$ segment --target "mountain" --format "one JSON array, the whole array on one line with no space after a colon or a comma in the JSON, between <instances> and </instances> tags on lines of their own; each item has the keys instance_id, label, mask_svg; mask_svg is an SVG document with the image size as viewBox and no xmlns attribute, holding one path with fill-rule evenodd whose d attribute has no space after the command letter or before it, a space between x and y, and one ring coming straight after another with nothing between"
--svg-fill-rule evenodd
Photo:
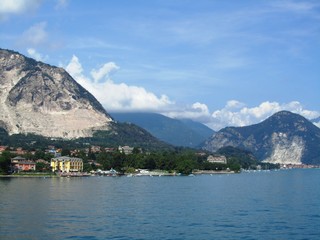
<instances>
[{"instance_id":1,"label":"mountain","mask_svg":"<svg viewBox=\"0 0 320 240\"><path fill-rule=\"evenodd\" d=\"M10 135L2 128L0 128L0 146L8 146L16 148L21 147L24 149L44 149L51 144L57 148L76 149L86 148L90 145L96 145L104 147L113 148L120 146L127 146L141 148L149 151L170 150L174 150L173 146L161 141L157 139L145 130L133 124L111 122L110 126L110 130L99 130L94 132L92 137L83 137L75 139L53 138L44 137L40 135L30 134L16 134Z\"/></svg>"},{"instance_id":2,"label":"mountain","mask_svg":"<svg viewBox=\"0 0 320 240\"><path fill-rule=\"evenodd\" d=\"M159 139L166 142L176 146L193 147L197 147L204 141L212 135L214 131L211 129L200 123L185 119L181 120L174 119L155 113L110 113L114 119L120 122L126 122L133 123L143 128Z\"/></svg>"},{"instance_id":3,"label":"mountain","mask_svg":"<svg viewBox=\"0 0 320 240\"><path fill-rule=\"evenodd\" d=\"M298 164L302 163L307 164L320 164L320 129L302 116L286 111L282 111L273 115L261 123L244 127L227 127L213 134L203 145L203 149L210 151L216 151L223 147L230 146L248 150L252 152L260 161L275 163L289 163Z\"/></svg>"},{"instance_id":4,"label":"mountain","mask_svg":"<svg viewBox=\"0 0 320 240\"><path fill-rule=\"evenodd\" d=\"M75 138L92 136L93 130L108 130L110 124L113 120L94 96L77 83L64 69L49 65L24 56L16 52L8 50L0 49L0 100L1 104L0 119L0 126L4 128L9 134L28 133L38 134L43 136L52 137Z\"/></svg>"},{"instance_id":5,"label":"mountain","mask_svg":"<svg viewBox=\"0 0 320 240\"><path fill-rule=\"evenodd\" d=\"M320 122L320 117L316 118L311 120L313 122Z\"/></svg>"},{"instance_id":6,"label":"mountain","mask_svg":"<svg viewBox=\"0 0 320 240\"><path fill-rule=\"evenodd\" d=\"M42 145L61 142L62 145L74 146L78 144L86 144L88 143L108 146L127 145L141 147L149 149L172 148L170 145L158 140L147 131L133 124L122 124L115 122L93 95L76 82L64 69L49 65L24 56L16 52L9 50L0 49L0 100L1 104L0 111L0 144L15 146L30 146L33 144Z\"/></svg>"},{"instance_id":7,"label":"mountain","mask_svg":"<svg viewBox=\"0 0 320 240\"><path fill-rule=\"evenodd\" d=\"M179 121L180 121L184 124L189 128L195 132L199 134L205 138L207 139L209 137L215 132L214 130L199 122L194 121L190 119L179 119ZM203 142L202 140L201 144Z\"/></svg>"}]
</instances>

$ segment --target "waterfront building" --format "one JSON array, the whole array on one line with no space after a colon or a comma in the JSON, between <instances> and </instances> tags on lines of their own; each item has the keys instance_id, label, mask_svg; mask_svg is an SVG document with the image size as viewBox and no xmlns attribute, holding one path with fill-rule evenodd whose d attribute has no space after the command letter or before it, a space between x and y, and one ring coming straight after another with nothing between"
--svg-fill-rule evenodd
<instances>
[{"instance_id":1,"label":"waterfront building","mask_svg":"<svg viewBox=\"0 0 320 240\"><path fill-rule=\"evenodd\" d=\"M14 172L25 171L36 170L36 164L35 162L30 160L26 160L26 159L20 156L18 156L11 159L11 167L13 171Z\"/></svg>"},{"instance_id":2,"label":"waterfront building","mask_svg":"<svg viewBox=\"0 0 320 240\"><path fill-rule=\"evenodd\" d=\"M51 159L51 163L50 165L53 172L56 171L65 172L69 173L70 172L82 172L83 170L83 160L80 158L64 156L60 156L62 157L53 158Z\"/></svg>"}]
</instances>

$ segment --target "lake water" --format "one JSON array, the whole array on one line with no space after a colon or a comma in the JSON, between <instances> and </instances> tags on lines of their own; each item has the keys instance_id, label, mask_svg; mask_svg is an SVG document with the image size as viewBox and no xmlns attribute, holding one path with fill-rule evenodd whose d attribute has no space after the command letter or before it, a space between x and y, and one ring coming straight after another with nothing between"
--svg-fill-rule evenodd
<instances>
[{"instance_id":1,"label":"lake water","mask_svg":"<svg viewBox=\"0 0 320 240\"><path fill-rule=\"evenodd\" d=\"M0 178L0 239L320 239L320 169L306 169L219 175L206 175L191 177L96 177L76 178Z\"/></svg>"}]
</instances>

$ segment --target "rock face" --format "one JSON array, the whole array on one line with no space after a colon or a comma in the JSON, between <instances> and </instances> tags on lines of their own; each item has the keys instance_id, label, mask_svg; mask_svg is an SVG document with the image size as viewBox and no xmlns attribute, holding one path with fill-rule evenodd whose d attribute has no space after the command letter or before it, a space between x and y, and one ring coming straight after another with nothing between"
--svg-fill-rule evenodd
<instances>
[{"instance_id":1,"label":"rock face","mask_svg":"<svg viewBox=\"0 0 320 240\"><path fill-rule=\"evenodd\" d=\"M276 163L289 164L287 163L296 164L301 164L304 148L305 150L305 142L302 137L296 136L295 136L290 139L287 134L283 133L279 132L281 133L273 133L271 139L273 150L271 154L268 158L265 159L266 162Z\"/></svg>"},{"instance_id":2,"label":"rock face","mask_svg":"<svg viewBox=\"0 0 320 240\"><path fill-rule=\"evenodd\" d=\"M261 123L244 127L228 127L223 129L216 133L204 144L203 148L210 151L217 151L219 148L229 146L245 149L251 151L259 160L274 163L289 164L287 163L298 164L304 163L307 164L320 164L320 129L302 116L286 111L282 111L275 114Z\"/></svg>"},{"instance_id":3,"label":"rock face","mask_svg":"<svg viewBox=\"0 0 320 240\"><path fill-rule=\"evenodd\" d=\"M87 91L74 80L64 69L51 66L34 60L12 51L0 49L0 101L1 105L0 118L0 127L3 127L9 134L26 133L32 133L48 137L76 138L81 137L88 137L92 136L93 130L108 130L110 124L113 120L97 100Z\"/></svg>"}]
</instances>

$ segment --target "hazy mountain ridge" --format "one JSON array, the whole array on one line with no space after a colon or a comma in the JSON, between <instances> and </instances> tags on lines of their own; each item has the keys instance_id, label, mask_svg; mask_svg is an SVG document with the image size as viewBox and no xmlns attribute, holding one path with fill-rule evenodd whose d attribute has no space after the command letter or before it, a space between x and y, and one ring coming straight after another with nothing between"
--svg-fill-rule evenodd
<instances>
[{"instance_id":1,"label":"hazy mountain ridge","mask_svg":"<svg viewBox=\"0 0 320 240\"><path fill-rule=\"evenodd\" d=\"M145 129L160 140L164 141L176 146L193 147L198 147L204 141L211 136L214 131L203 124L186 119L173 119L160 114L154 113L143 113L139 112L137 113L110 113L115 120L122 122L128 122L133 123Z\"/></svg>"},{"instance_id":2,"label":"hazy mountain ridge","mask_svg":"<svg viewBox=\"0 0 320 240\"><path fill-rule=\"evenodd\" d=\"M318 127L320 127L320 117L310 120L312 123Z\"/></svg>"},{"instance_id":3,"label":"hazy mountain ridge","mask_svg":"<svg viewBox=\"0 0 320 240\"><path fill-rule=\"evenodd\" d=\"M293 163L298 164L302 163L315 164L320 164L320 129L302 116L286 111L282 111L273 115L261 123L244 127L227 127L213 134L213 136L205 142L203 148L210 151L217 151L219 148L229 146L250 150L260 160L275 163Z\"/></svg>"},{"instance_id":4,"label":"hazy mountain ridge","mask_svg":"<svg viewBox=\"0 0 320 240\"><path fill-rule=\"evenodd\" d=\"M0 102L1 106L0 117L0 134L3 138L2 142L10 142L10 136L17 134L24 135L33 134L48 137L69 139L78 138L91 143L126 144L135 146L172 147L156 139L153 135L165 142L178 146L196 147L213 133L212 137L206 142L203 148L210 151L216 151L222 147L231 146L249 150L260 160L276 163L305 163L320 164L320 129L306 119L299 115L284 111L275 114L261 123L245 127L231 127L225 128L216 133L202 124L187 120L171 119L159 114L145 113L144 117L136 113L121 119L120 114L114 114L117 120L136 124L145 130L131 124L120 124L114 121L94 96L82 87L63 69L39 62L13 51L0 49Z\"/></svg>"},{"instance_id":5,"label":"hazy mountain ridge","mask_svg":"<svg viewBox=\"0 0 320 240\"><path fill-rule=\"evenodd\" d=\"M54 67L49 65L24 56L14 51L0 49L0 76L1 80L0 93L1 110L0 115L0 124L9 134L28 133L32 133L50 137L54 137L75 138L92 136L93 130L108 130L112 119L95 97L81 86L62 68Z\"/></svg>"}]
</instances>

